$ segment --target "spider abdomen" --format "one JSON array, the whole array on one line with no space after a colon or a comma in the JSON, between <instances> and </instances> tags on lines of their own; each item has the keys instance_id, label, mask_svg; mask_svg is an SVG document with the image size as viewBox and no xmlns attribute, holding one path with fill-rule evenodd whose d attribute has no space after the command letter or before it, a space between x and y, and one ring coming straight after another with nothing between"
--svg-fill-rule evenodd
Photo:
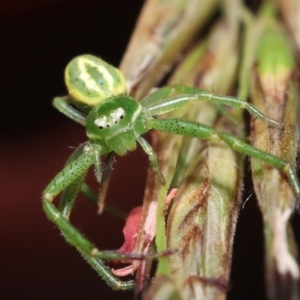
<instances>
[{"instance_id":1,"label":"spider abdomen","mask_svg":"<svg viewBox=\"0 0 300 300\"><path fill-rule=\"evenodd\" d=\"M81 55L70 61L65 70L65 80L69 94L75 102L93 107L111 97L114 95L126 94L126 84L124 76L120 71L99 58L91 55Z\"/></svg>"}]
</instances>

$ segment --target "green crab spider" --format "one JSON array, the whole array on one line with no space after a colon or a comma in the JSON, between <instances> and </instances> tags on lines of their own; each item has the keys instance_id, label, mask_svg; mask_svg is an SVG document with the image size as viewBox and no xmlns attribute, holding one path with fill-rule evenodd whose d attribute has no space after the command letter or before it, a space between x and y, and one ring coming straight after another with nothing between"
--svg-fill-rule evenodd
<instances>
[{"instance_id":1,"label":"green crab spider","mask_svg":"<svg viewBox=\"0 0 300 300\"><path fill-rule=\"evenodd\" d=\"M216 95L206 91L180 85L161 88L138 103L126 93L126 84L123 74L117 69L98 58L91 55L82 55L73 59L65 69L65 80L68 91L68 96L55 98L53 104L59 111L75 121L86 126L87 142L82 145L75 151L62 171L56 175L43 192L43 207L48 218L58 226L66 240L75 247L87 261L110 286L116 289L131 289L134 285L133 281L123 282L116 278L104 264L101 259L111 260L122 259L142 259L146 256L135 253L120 254L115 251L100 251L69 222L69 217L74 203L83 183L89 168L94 165L97 180L101 182L102 172L101 157L113 153L121 156L136 149L138 143L149 156L150 163L162 185L166 182L160 169L156 154L149 143L141 136L151 130L158 130L169 133L209 140L215 142L223 141L235 150L243 154L260 160L278 169L290 184L297 199L300 199L300 186L295 172L291 165L279 158L251 146L234 136L227 133L217 131L204 125L179 119L160 119L155 117L197 101L204 101L247 110L251 115L266 122L271 126L282 129L281 124L265 116L249 103L233 97ZM53 200L64 191L59 209L53 204Z\"/></svg>"}]
</instances>

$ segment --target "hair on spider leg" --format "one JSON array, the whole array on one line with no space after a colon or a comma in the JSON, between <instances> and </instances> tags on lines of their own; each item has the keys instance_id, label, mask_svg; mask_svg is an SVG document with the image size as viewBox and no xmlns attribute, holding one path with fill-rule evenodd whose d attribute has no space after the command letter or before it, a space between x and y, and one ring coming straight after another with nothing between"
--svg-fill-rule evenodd
<instances>
[{"instance_id":1,"label":"hair on spider leg","mask_svg":"<svg viewBox=\"0 0 300 300\"><path fill-rule=\"evenodd\" d=\"M248 197L244 200L242 204L241 209L245 209L244 208L246 204L254 194L254 192L253 187L251 192L250 190L250 193Z\"/></svg>"}]
</instances>

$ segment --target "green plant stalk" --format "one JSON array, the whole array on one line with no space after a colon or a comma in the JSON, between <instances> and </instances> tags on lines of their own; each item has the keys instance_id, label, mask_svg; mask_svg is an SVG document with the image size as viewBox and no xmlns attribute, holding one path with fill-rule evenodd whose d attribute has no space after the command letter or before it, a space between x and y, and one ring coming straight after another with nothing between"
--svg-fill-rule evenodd
<instances>
[{"instance_id":1,"label":"green plant stalk","mask_svg":"<svg viewBox=\"0 0 300 300\"><path fill-rule=\"evenodd\" d=\"M148 92L150 88L157 83L171 66L175 58L176 54L180 53L182 49L188 47L188 42L193 35L188 29L195 33L197 29L196 23L191 22L192 28L187 24L185 19L181 17L184 10L177 10L180 6L178 1L170 0L165 2L167 6L162 5L161 1L149 1L148 6L144 9L133 38L122 63L121 67L126 76L129 80L129 90L138 98ZM167 192L167 186L162 190L150 171L144 201L143 220L145 220L147 213L147 209L151 201L155 201L159 198L159 202L157 224L157 236L156 240L159 251L163 251L171 244L169 241L173 235L170 228L174 225L169 225L170 220L174 217L179 222L180 218L184 218L185 212L180 216L174 213L175 217L172 216L172 212L175 208L171 208L170 219L168 219L168 235L166 238L164 217L165 215L164 202ZM179 162L177 163L176 176L173 180L173 185L177 185L184 177L185 166L191 163L194 151L197 152L202 147L190 146L181 146L181 141L179 140L172 145L176 145L174 152L168 152L173 149L162 149L158 153L162 165L164 169L164 174L168 179L168 183L174 174L174 165L176 162L179 147L189 150L189 155L183 155L185 150L181 150L178 158ZM224 283L228 277L229 267L225 266L221 266L220 270L222 275L216 279L217 275L215 273L210 278L206 269L200 264L199 270L207 272L197 277L190 276L191 282L190 286L206 286L200 288L205 295L209 294L213 299L217 289L216 286ZM217 88L217 81L218 76L212 77L214 82L210 85L202 85L205 80L201 72L201 83L199 80L199 70L195 72L194 79L189 78L182 72L177 82L184 83L188 85L196 85L208 90L210 89L217 93L223 94L229 92ZM158 271L155 277L158 289L164 289L164 282L170 283L169 279L174 275L173 268L171 272L169 267L173 264L168 264L169 257L163 257L159 260ZM201 167L203 156L199 155L190 168L190 179L194 170L198 170L198 175L203 181L213 185L212 181L218 182L215 178L209 179ZM235 131L241 128L233 128L226 118L218 122L215 127L220 130L225 130L234 131L235 135L243 135ZM155 150L159 150L163 145L172 143L172 138L169 140L162 135L156 135L155 138L162 139L162 143L157 140ZM234 15L234 2L228 1L227 3L227 20L230 24L234 19L228 17ZM189 183L185 186L183 182L180 188L179 194L173 203L181 202L176 199L188 197L179 195L188 193ZM237 93L245 98L248 92L247 73L244 73L244 77L242 81L247 83L241 86L246 89L242 89ZM182 283L175 283L176 290L182 292L182 298L188 298L189 291L185 291L181 289ZM221 53L226 51L226 45L230 44L229 49L232 41L229 37L229 44L225 33L226 42L215 49L222 49ZM233 216L232 220L226 220L228 226L232 226L232 233L236 210L233 204ZM236 187L234 188L228 184L221 184L238 195L240 190ZM236 43L231 51L223 61L224 62L235 55L231 55L236 49ZM140 241L136 247L142 247L144 237L139 230ZM158 22L158 19L149 20L149 15L153 16L153 11L160 16ZM184 1L184 5L197 7L194 1ZM207 163L203 163L207 169L212 170L216 167L215 162L207 167ZM219 154L212 151L210 156L225 154L226 150L222 149ZM224 80L231 77L226 73L224 77L224 66L221 73ZM204 216L201 223L194 223L201 228L206 221ZM216 270L216 258L213 258L211 264ZM151 287L150 289L154 296L150 299L155 299L155 288ZM168 170L168 160L169 156L173 159ZM236 27L231 27L231 32L237 32ZM177 27L178 24L184 24L189 27ZM272 117L268 112L261 109L265 114ZM229 212L231 208L227 207L224 211ZM224 218L224 214L219 212L219 216ZM259 33L259 29L255 35L255 40ZM181 40L181 36L185 36L185 40ZM205 108L205 112L209 112L209 108ZM198 187L198 195L200 195L200 188ZM171 288L170 296L174 290ZM195 114L191 119L196 119ZM176 9L172 10L172 4ZM162 39L165 43L159 43ZM250 49L250 55L254 51ZM252 57L248 62L252 63ZM236 118L241 119L240 114ZM231 176L225 174L225 178ZM206 14L206 18L211 14ZM234 158L240 162L239 158ZM268 233L266 237L271 237ZM219 293L224 296L224 292ZM226 197L230 194L228 191ZM187 263L189 258L185 259ZM228 262L231 261L229 256ZM185 265L183 268L188 269ZM199 23L203 24L203 20ZM180 278L179 274L176 278ZM167 275L168 280L165 281ZM186 279L188 276L182 277ZM242 177L238 176L239 180ZM205 76L209 77L207 73ZM185 118L184 112L182 114Z\"/></svg>"},{"instance_id":2,"label":"green plant stalk","mask_svg":"<svg viewBox=\"0 0 300 300\"><path fill-rule=\"evenodd\" d=\"M172 280L169 276L164 275L160 274L162 275L156 275L154 281L151 285L149 289L143 298L143 300L180 300L182 299L179 293L176 289Z\"/></svg>"},{"instance_id":3,"label":"green plant stalk","mask_svg":"<svg viewBox=\"0 0 300 300\"><path fill-rule=\"evenodd\" d=\"M183 51L194 38L196 34L214 12L217 7L218 0L148 0L145 4L125 54L122 60L120 67L126 79L128 89L136 99L140 99L149 92L170 69L174 63L175 58Z\"/></svg>"},{"instance_id":4,"label":"green plant stalk","mask_svg":"<svg viewBox=\"0 0 300 300\"><path fill-rule=\"evenodd\" d=\"M128 91L138 99L147 94L171 67L179 53L183 51L199 29L212 14L217 5L217 0L206 0L202 1L198 0L169 0L165 1L159 0L148 0L145 5L140 16L128 47L121 63L120 68L125 75L128 86ZM140 252L144 249L145 233L143 227L149 214L149 208L152 202L156 203L160 198L158 215L163 214L164 200L167 196L169 184L173 176L175 167L177 160L177 156L174 152L179 146L183 137L178 136L171 141L168 140L171 136L165 137L160 139L159 134L152 135L157 142L158 147L163 149L162 153L158 153L158 158L163 167L163 172L167 180L167 184L162 188L154 173L150 171L148 176L143 204L142 216L135 251ZM158 219L158 227L165 228L163 216ZM163 274L169 274L168 264L161 268ZM162 240L158 250L166 250L166 243ZM173 147L172 162L169 160L171 148ZM169 145L168 150L164 145ZM163 162L169 161L169 165ZM137 277L137 281L141 280Z\"/></svg>"},{"instance_id":5,"label":"green plant stalk","mask_svg":"<svg viewBox=\"0 0 300 300\"><path fill-rule=\"evenodd\" d=\"M282 158L295 166L298 138L297 133L298 129L299 101L299 88L295 62L290 45L278 23L271 17L262 13L259 19L255 21L254 30L259 33L254 61L252 66L250 82L251 99L254 105L267 116L284 123L284 131L269 127L258 120L254 120L252 135L253 145L265 151ZM284 299L295 299L292 297L299 297L297 283L299 276L299 269L295 257L295 243L291 234L289 218L294 208L295 200L289 185L278 171L252 158L252 170L254 187L263 216L266 247L266 272L267 290L269 299L279 298Z\"/></svg>"},{"instance_id":6,"label":"green plant stalk","mask_svg":"<svg viewBox=\"0 0 300 300\"><path fill-rule=\"evenodd\" d=\"M178 248L180 253L166 257L171 270L170 277L182 299L203 299L224 298L226 294L226 287L229 280L233 234L239 207L240 183L240 170L236 166L240 164L240 156L222 143L218 145L193 139L185 139L180 151L182 158L177 165L176 174L180 173L173 182L172 186L181 181L178 191L173 201L167 221L167 231L165 236L164 228L157 228L157 236L166 237L168 248ZM206 89L214 88L217 93L230 93L235 77L238 59L237 44L237 23L232 24L227 20L216 25L207 42L200 44L183 62L171 80L171 84L177 82ZM215 124L220 130L233 132L233 126L228 118L219 118L215 107L206 103L200 103L187 108L188 113L182 112L186 118L196 120L202 123L213 126ZM162 262L165 264L166 258L159 258L159 263L155 281L158 280L157 289L162 288L160 280L164 280ZM156 240L158 249L160 241ZM227 77L223 78L226 71ZM217 50L223 48L222 52ZM179 180L184 176L183 181Z\"/></svg>"},{"instance_id":7,"label":"green plant stalk","mask_svg":"<svg viewBox=\"0 0 300 300\"><path fill-rule=\"evenodd\" d=\"M291 36L293 39L297 49L298 54L298 58L300 54L300 21L299 23L300 17L300 0L277 0L277 5L278 3L279 10L283 17L284 22L289 31Z\"/></svg>"}]
</instances>

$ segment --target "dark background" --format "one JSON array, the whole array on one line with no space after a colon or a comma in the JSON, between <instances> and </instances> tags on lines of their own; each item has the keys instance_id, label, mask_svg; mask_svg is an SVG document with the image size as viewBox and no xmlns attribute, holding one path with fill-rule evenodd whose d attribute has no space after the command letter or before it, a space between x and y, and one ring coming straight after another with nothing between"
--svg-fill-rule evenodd
<instances>
[{"instance_id":1,"label":"dark background","mask_svg":"<svg viewBox=\"0 0 300 300\"><path fill-rule=\"evenodd\" d=\"M94 0L10 1L6 0L0 3L0 34L1 42L0 53L1 121L0 172L1 198L0 223L0 299L133 299L132 292L114 293L84 261L74 249L65 243L59 232L43 213L40 199L43 189L63 166L72 149L85 140L84 128L72 122L51 107L52 97L65 94L63 75L64 68L70 59L78 54L89 53L97 55L117 66L124 52L143 2L139 0L122 1L114 0L106 1ZM230 286L230 299L264 299L263 270L263 241L260 216L254 200L250 199L240 215L235 242L233 268ZM146 174L148 169L147 156L139 150L123 158L118 159L107 201L127 212L133 207L141 203ZM74 224L102 249L115 249L120 247L123 242L121 233L123 222L105 214L98 216L94 205L82 197L76 206L74 214Z\"/></svg>"}]
</instances>

